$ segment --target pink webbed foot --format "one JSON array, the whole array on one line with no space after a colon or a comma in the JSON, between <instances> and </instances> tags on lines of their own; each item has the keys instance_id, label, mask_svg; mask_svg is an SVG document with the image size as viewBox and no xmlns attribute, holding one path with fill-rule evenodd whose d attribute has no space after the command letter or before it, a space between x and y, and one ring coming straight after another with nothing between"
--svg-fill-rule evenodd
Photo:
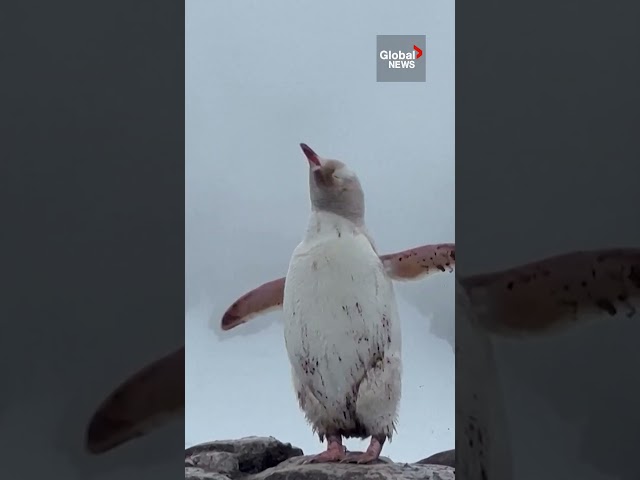
<instances>
[{"instance_id":1,"label":"pink webbed foot","mask_svg":"<svg viewBox=\"0 0 640 480\"><path fill-rule=\"evenodd\" d=\"M385 440L384 438L381 439L376 437L372 437L369 446L365 452L361 453L357 453L355 452L346 454L341 461L343 463L347 463L366 464L374 462L379 459L380 454Z\"/></svg>"},{"instance_id":2,"label":"pink webbed foot","mask_svg":"<svg viewBox=\"0 0 640 480\"><path fill-rule=\"evenodd\" d=\"M327 450L306 460L304 463L328 463L339 462L346 457L345 448L342 444L342 438L339 436L327 436L328 445Z\"/></svg>"}]
</instances>

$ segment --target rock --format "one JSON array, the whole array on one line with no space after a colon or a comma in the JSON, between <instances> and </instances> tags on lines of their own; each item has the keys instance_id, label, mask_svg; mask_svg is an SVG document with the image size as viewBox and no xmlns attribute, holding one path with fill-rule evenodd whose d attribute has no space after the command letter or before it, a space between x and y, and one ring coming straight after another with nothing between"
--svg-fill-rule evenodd
<instances>
[{"instance_id":1,"label":"rock","mask_svg":"<svg viewBox=\"0 0 640 480\"><path fill-rule=\"evenodd\" d=\"M217 472L233 477L237 477L243 474L257 473L275 466L292 457L303 455L303 451L289 444L285 444L272 437L247 437L237 440L208 442L191 447L185 450L185 468L190 467L200 468L206 472Z\"/></svg>"},{"instance_id":2,"label":"rock","mask_svg":"<svg viewBox=\"0 0 640 480\"><path fill-rule=\"evenodd\" d=\"M233 474L240 471L239 462L237 456L233 453L222 451L200 451L199 453L192 455L185 460L185 467L194 467L208 471L215 471L222 474Z\"/></svg>"},{"instance_id":3,"label":"rock","mask_svg":"<svg viewBox=\"0 0 640 480\"><path fill-rule=\"evenodd\" d=\"M443 452L415 464L397 463L383 456L376 464L362 465L333 463L327 464L303 464L310 456L303 456L302 450L279 441L272 437L247 437L238 440L216 441L189 447L185 452L185 479L192 480L353 480L361 479L376 480L455 480L454 469L448 466L420 463L448 452Z\"/></svg>"},{"instance_id":4,"label":"rock","mask_svg":"<svg viewBox=\"0 0 640 480\"><path fill-rule=\"evenodd\" d=\"M185 480L232 480L228 476L218 473L212 472L208 472L200 468L189 467L185 467Z\"/></svg>"},{"instance_id":5,"label":"rock","mask_svg":"<svg viewBox=\"0 0 640 480\"><path fill-rule=\"evenodd\" d=\"M376 464L362 465L333 463L317 464L302 464L307 457L296 457L288 460L275 467L251 476L251 480L358 480L362 479L373 480L454 480L455 476L452 468L444 466L398 463L382 461Z\"/></svg>"},{"instance_id":6,"label":"rock","mask_svg":"<svg viewBox=\"0 0 640 480\"><path fill-rule=\"evenodd\" d=\"M446 466L455 467L455 449L451 449L453 450L449 450L437 453L417 462L418 464L422 464L441 465Z\"/></svg>"}]
</instances>

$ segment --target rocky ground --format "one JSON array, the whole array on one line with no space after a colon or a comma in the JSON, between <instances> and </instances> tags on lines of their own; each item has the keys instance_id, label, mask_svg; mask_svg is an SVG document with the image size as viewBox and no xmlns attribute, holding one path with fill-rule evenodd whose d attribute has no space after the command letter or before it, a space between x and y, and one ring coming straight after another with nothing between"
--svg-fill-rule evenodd
<instances>
[{"instance_id":1,"label":"rocky ground","mask_svg":"<svg viewBox=\"0 0 640 480\"><path fill-rule=\"evenodd\" d=\"M301 449L283 443L272 437L248 437L236 440L211 442L190 447L185 452L185 480L194 480L349 480L365 479L370 480L455 480L454 470L455 454L453 450L439 453L415 463L396 463L387 458L382 458L377 464L363 465L341 464L303 464L304 460L308 458Z\"/></svg>"}]
</instances>

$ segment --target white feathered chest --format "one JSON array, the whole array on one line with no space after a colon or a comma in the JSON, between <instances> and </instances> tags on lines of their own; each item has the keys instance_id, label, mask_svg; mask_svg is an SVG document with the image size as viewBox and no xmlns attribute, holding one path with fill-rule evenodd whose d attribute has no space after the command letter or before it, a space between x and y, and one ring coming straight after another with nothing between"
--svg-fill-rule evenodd
<instances>
[{"instance_id":1,"label":"white feathered chest","mask_svg":"<svg viewBox=\"0 0 640 480\"><path fill-rule=\"evenodd\" d=\"M395 353L400 354L401 338L396 303L392 283L385 273L382 264L367 237L349 221L329 213L314 213L305 239L294 251L287 274L284 295L285 342L295 378L330 403L354 393L366 370L386 356Z\"/></svg>"}]
</instances>

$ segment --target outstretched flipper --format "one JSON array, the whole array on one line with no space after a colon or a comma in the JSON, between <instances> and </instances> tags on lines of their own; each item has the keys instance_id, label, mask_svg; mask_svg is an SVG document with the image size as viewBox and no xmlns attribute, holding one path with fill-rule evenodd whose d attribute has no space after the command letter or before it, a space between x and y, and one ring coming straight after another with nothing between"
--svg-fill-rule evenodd
<instances>
[{"instance_id":1,"label":"outstretched flipper","mask_svg":"<svg viewBox=\"0 0 640 480\"><path fill-rule=\"evenodd\" d=\"M470 299L478 325L494 333L509 334L523 334L540 332L569 326L585 319L585 315L603 313L608 318L619 314L630 317L640 310L640 249L614 249L577 252L553 257L501 272L459 279Z\"/></svg>"},{"instance_id":2,"label":"outstretched flipper","mask_svg":"<svg viewBox=\"0 0 640 480\"><path fill-rule=\"evenodd\" d=\"M275 310L282 308L285 282L285 276L278 279L268 282L245 294L233 303L224 314L221 323L222 330L229 330L237 326L250 320L256 316Z\"/></svg>"},{"instance_id":3,"label":"outstretched flipper","mask_svg":"<svg viewBox=\"0 0 640 480\"><path fill-rule=\"evenodd\" d=\"M430 274L453 270L455 263L455 244L437 244L423 246L395 253L384 255L380 257L389 276L396 280L414 280ZM285 282L285 276L278 279L268 282L245 294L233 303L223 315L221 323L222 330L229 330L252 319L259 315L282 308Z\"/></svg>"},{"instance_id":4,"label":"outstretched flipper","mask_svg":"<svg viewBox=\"0 0 640 480\"><path fill-rule=\"evenodd\" d=\"M156 429L181 413L184 409L184 382L185 350L182 348L152 363L129 378L109 396L97 410L90 422L86 435L86 447L93 454L104 453L126 442Z\"/></svg>"},{"instance_id":5,"label":"outstretched flipper","mask_svg":"<svg viewBox=\"0 0 640 480\"><path fill-rule=\"evenodd\" d=\"M455 244L452 243L448 244L441 244L427 245L395 253L384 255L380 257L390 278L397 280L415 280L430 274L448 271L453 272L455 264Z\"/></svg>"}]
</instances>

